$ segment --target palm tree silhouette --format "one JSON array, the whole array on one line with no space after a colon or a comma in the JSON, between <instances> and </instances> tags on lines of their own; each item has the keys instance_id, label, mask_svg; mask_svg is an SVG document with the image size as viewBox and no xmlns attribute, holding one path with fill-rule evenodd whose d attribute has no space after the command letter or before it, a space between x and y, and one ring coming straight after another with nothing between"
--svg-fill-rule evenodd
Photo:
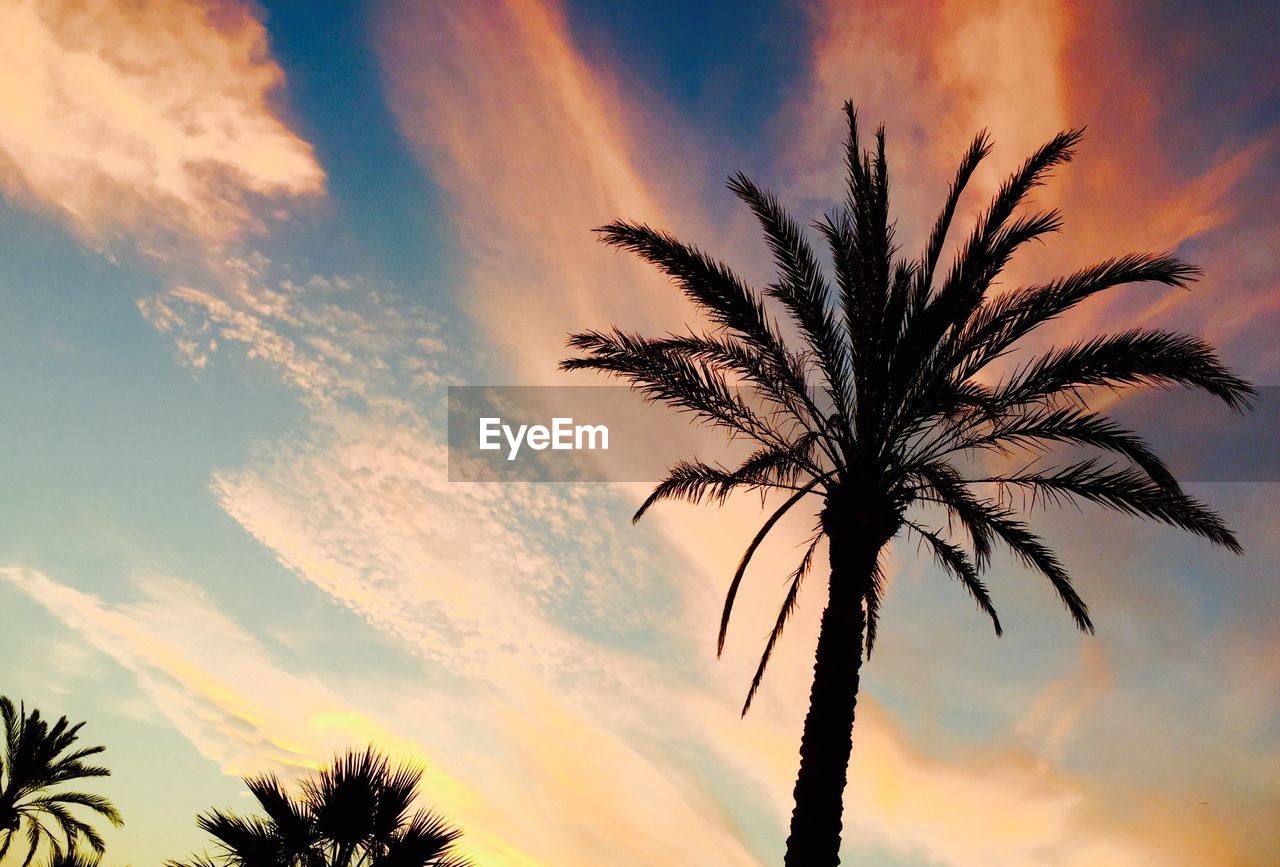
<instances>
[{"instance_id":1,"label":"palm tree silhouette","mask_svg":"<svg viewBox=\"0 0 1280 867\"><path fill-rule=\"evenodd\" d=\"M872 652L884 586L879 554L899 532L915 538L961 583L1001 635L999 620L981 576L998 542L1048 580L1081 631L1094 631L1088 612L1060 560L1016 515L1010 494L1021 491L1030 505L1083 501L1180 527L1239 553L1239 543L1218 515L1184 493L1170 471L1140 438L1087 406L1090 388L1150 385L1202 388L1242 412L1254 390L1224 367L1209 344L1182 334L1140 328L1081 341L1037 355L998 378L991 369L1020 339L1099 292L1144 280L1182 288L1198 276L1198 269L1168 255L1129 254L1060 278L994 296L990 287L1017 249L1060 228L1058 210L1023 214L1018 207L1056 166L1069 162L1082 132L1060 132L1008 177L944 271L938 263L961 195L991 145L985 132L973 139L919 259L900 258L894 241L883 126L865 152L860 143L856 110L847 102L846 186L841 207L814 224L829 248L835 291L801 228L770 194L739 173L727 184L758 218L778 269L777 282L758 292L704 251L641 223L618 221L597 229L601 240L657 266L708 316L715 329L652 339L615 329L574 334L567 344L579 354L562 362L562 369L602 371L625 380L645 396L753 443L757 449L736 469L689 459L675 464L634 516L667 498L721 504L733 492L748 490L785 497L752 538L729 585L716 650L722 652L734 601L752 556L783 516L811 495L822 498L813 537L795 570L742 709L747 712L821 540L827 540L830 567L785 859L789 867L838 865L843 801L862 654ZM1062 444L1110 453L1119 463L1090 458L1046 469L1039 462L980 475L966 475L960 459L1047 451ZM910 507L932 509L964 532L959 539L925 522ZM800 338L789 344L767 308L780 304Z\"/></svg>"},{"instance_id":2,"label":"palm tree silhouette","mask_svg":"<svg viewBox=\"0 0 1280 867\"><path fill-rule=\"evenodd\" d=\"M197 856L186 862L168 861L168 867L432 867L465 867L470 863L454 851L460 832L434 813L411 810L418 794L423 769L409 764L392 767L386 758L369 748L362 752L351 751L335 758L333 764L302 782L299 796L292 796L273 773L244 779L266 816L245 817L214 809L198 817L198 826L216 839L220 850L214 856Z\"/></svg>"},{"instance_id":3,"label":"palm tree silhouette","mask_svg":"<svg viewBox=\"0 0 1280 867\"><path fill-rule=\"evenodd\" d=\"M82 839L99 856L104 850L104 841L92 825L76 816L71 808L82 807L106 819L116 827L122 824L121 816L109 800L99 795L58 789L62 784L83 779L110 776L109 769L85 764L85 760L105 751L103 746L73 748L84 722L72 725L64 715L51 726L35 708L28 715L23 704L16 706L8 697L0 696L0 714L5 730L4 758L0 765L0 860L7 854L16 836L25 833L28 850L23 867L31 863L42 843L47 842L54 859L74 850ZM53 829L61 832L61 841Z\"/></svg>"},{"instance_id":4,"label":"palm tree silhouette","mask_svg":"<svg viewBox=\"0 0 1280 867\"><path fill-rule=\"evenodd\" d=\"M43 867L99 867L101 860L101 854L89 854L77 849L54 853L43 863Z\"/></svg>"}]
</instances>

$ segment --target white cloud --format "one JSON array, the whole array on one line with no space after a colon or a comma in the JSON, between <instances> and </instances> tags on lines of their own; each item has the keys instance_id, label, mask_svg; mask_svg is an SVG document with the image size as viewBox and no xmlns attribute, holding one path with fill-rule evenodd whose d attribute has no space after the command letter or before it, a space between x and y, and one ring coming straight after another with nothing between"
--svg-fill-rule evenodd
<instances>
[{"instance_id":1,"label":"white cloud","mask_svg":"<svg viewBox=\"0 0 1280 867\"><path fill-rule=\"evenodd\" d=\"M186 232L215 245L258 225L247 201L252 196L289 197L321 193L324 177L310 146L281 119L273 103L284 75L270 56L266 30L248 5L232 2L209 4L187 0L164 2L25 0L0 5L0 178L7 190L57 212L95 240L116 231L154 230Z\"/></svg>"},{"instance_id":2,"label":"white cloud","mask_svg":"<svg viewBox=\"0 0 1280 867\"><path fill-rule=\"evenodd\" d=\"M220 278L216 292L181 284L137 302L140 312L158 331L171 335L181 360L195 369L205 368L214 353L235 345L250 359L270 366L314 408L326 408L345 396L381 401L384 406L401 404L401 398L392 396L399 386L410 395L448 380L443 328L423 310L400 299L390 297L356 277L314 275L303 282L273 277L273 264L258 252L247 256L226 258L215 264Z\"/></svg>"}]
</instances>

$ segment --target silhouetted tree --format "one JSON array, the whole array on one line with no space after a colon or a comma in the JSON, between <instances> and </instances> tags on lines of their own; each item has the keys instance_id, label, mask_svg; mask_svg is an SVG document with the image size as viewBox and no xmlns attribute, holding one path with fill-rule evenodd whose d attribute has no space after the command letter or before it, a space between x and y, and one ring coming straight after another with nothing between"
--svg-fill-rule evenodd
<instances>
[{"instance_id":1,"label":"silhouetted tree","mask_svg":"<svg viewBox=\"0 0 1280 867\"><path fill-rule=\"evenodd\" d=\"M900 532L917 539L963 585L1000 634L1000 623L981 575L998 544L1048 580L1081 631L1093 632L1089 614L1058 557L1018 517L1009 494L1021 490L1030 504L1084 501L1177 526L1239 553L1239 543L1218 515L1184 493L1170 471L1138 436L1088 408L1088 390L1148 384L1202 388L1238 411L1247 407L1253 388L1225 368L1210 345L1192 336L1139 328L1076 342L1030 358L1000 378L990 368L1030 333L1105 289L1147 281L1183 288L1200 271L1168 255L1126 254L1044 283L994 295L990 288L1017 249L1060 228L1057 210L1023 214L1018 207L1055 167L1070 161L1081 132L1057 134L1007 178L945 269L938 264L961 193L991 145L980 133L965 154L940 214L918 259L900 257L894 240L883 127L865 152L860 143L856 111L847 103L846 182L842 206L814 224L830 251L829 273L799 226L770 194L739 173L727 184L758 218L778 269L777 281L759 292L705 252L644 224L619 221L597 229L602 241L659 267L707 315L715 329L652 339L615 329L574 334L568 345L579 353L561 367L601 371L622 378L646 396L754 443L757 449L736 469L694 460L676 463L634 516L665 499L721 503L733 492L748 490L785 497L750 541L729 586L719 630L720 653L740 581L760 544L783 516L811 495L821 498L814 535L793 575L743 707L746 714L821 539L827 541L830 567L785 859L788 867L825 867L839 863L842 805L862 656L873 649L882 594L881 551ZM1037 463L990 474L968 475L959 463L981 454L1042 453L1062 443L1112 454L1119 464L1091 458L1047 469ZM925 523L910 507L933 508L964 533L961 539ZM800 337L789 344L768 309L773 302L783 309Z\"/></svg>"},{"instance_id":2,"label":"silhouetted tree","mask_svg":"<svg viewBox=\"0 0 1280 867\"><path fill-rule=\"evenodd\" d=\"M5 730L4 756L0 764L0 860L9 852L16 837L24 836L28 849L23 867L31 863L42 843L47 842L54 859L73 851L81 840L99 855L105 850L101 836L89 823L77 817L73 808L83 808L102 817L117 826L123 824L120 815L110 801L99 795L58 789L63 784L83 779L109 776L110 771L105 768L85 764L85 760L104 751L102 746L72 749L84 724L71 725L65 715L50 726L36 709L27 714L24 704L16 706L9 698L0 695L0 714Z\"/></svg>"},{"instance_id":3,"label":"silhouetted tree","mask_svg":"<svg viewBox=\"0 0 1280 867\"><path fill-rule=\"evenodd\" d=\"M186 862L168 862L170 867L349 867L465 867L469 862L456 853L455 844L461 832L433 813L411 810L418 794L423 769L410 765L393 766L371 748L361 752L352 751L335 758L333 764L303 781L298 796L291 795L273 773L244 779L266 816L245 817L215 809L198 817L198 825L216 839L219 849L214 855L197 856Z\"/></svg>"},{"instance_id":4,"label":"silhouetted tree","mask_svg":"<svg viewBox=\"0 0 1280 867\"><path fill-rule=\"evenodd\" d=\"M86 853L77 849L54 853L43 863L44 867L99 867L102 855Z\"/></svg>"}]
</instances>

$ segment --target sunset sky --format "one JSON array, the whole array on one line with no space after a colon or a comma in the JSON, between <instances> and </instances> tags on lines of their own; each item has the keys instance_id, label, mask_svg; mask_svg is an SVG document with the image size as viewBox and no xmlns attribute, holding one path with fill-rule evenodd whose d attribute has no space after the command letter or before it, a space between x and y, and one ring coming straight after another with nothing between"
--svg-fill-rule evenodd
<instances>
[{"instance_id":1,"label":"sunset sky","mask_svg":"<svg viewBox=\"0 0 1280 867\"><path fill-rule=\"evenodd\" d=\"M768 251L723 179L743 169L809 220L840 196L843 99L886 126L899 242L917 249L969 139L985 126L997 147L972 184L966 220L1026 154L1063 127L1088 126L1077 160L1036 195L1065 212L1065 231L1015 264L1004 280L1013 286L1133 250L1174 250L1206 271L1192 292L1136 285L1078 309L1046 338L1147 325L1187 330L1217 343L1227 363L1261 387L1280 386L1280 64L1280 11L1266 4L1017 2L884 4L499 2L253 3L246 0L0 0L0 693L81 721L114 773L103 785L128 823L108 833L108 864L141 867L204 848L194 817L208 807L252 808L239 776L274 769L294 778L344 747L369 743L425 764L428 802L465 827L464 849L483 867L749 866L780 863L822 592L814 582L750 716L737 714L807 523L798 521L757 558L720 662L714 635L725 585L760 516L758 498L710 511L669 505L631 526L644 485L465 484L446 479L445 387L595 382L556 372L566 332L616 325L657 334L696 320L692 309L661 277L597 244L588 230L619 216L662 225L735 263L760 286L770 281ZM1095 613L1096 637L1080 636L1044 582L998 556L988 579L1007 632L998 640L961 591L901 541L886 560L891 582L876 652L864 669L845 819L846 862L871 867L1105 867L1268 865L1280 849L1280 484L1213 481L1212 471L1187 486L1219 509L1243 539L1242 558L1175 531L1093 511L1036 514ZM1227 410L1194 403L1211 423Z\"/></svg>"}]
</instances>

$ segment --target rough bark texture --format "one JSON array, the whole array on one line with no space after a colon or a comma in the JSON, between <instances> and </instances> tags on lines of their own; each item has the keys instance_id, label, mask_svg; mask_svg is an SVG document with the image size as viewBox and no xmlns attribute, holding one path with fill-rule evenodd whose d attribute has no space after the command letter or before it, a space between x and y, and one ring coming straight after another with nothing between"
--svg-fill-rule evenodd
<instances>
[{"instance_id":1,"label":"rough bark texture","mask_svg":"<svg viewBox=\"0 0 1280 867\"><path fill-rule=\"evenodd\" d=\"M866 527L865 522L833 519L829 508L823 519L830 543L829 601L822 618L809 705L800 750L800 766L794 791L795 802L784 862L787 867L834 867L839 864L844 789L850 755L865 625L863 596L872 579L882 543Z\"/></svg>"}]
</instances>

